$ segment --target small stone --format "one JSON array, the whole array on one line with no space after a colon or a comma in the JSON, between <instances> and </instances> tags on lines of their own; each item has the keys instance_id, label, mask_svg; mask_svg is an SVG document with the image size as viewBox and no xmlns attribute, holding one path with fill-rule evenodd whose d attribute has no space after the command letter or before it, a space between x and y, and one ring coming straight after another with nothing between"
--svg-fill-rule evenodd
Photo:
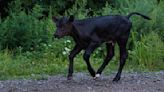
<instances>
[{"instance_id":1,"label":"small stone","mask_svg":"<svg viewBox=\"0 0 164 92\"><path fill-rule=\"evenodd\" d=\"M91 87L87 87L87 89L91 90L92 88Z\"/></svg>"}]
</instances>

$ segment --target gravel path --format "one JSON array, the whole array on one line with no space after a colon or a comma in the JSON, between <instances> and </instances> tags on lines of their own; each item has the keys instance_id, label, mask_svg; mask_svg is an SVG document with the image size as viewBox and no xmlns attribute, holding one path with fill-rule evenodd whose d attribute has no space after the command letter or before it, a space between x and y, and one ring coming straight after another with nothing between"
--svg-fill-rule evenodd
<instances>
[{"instance_id":1,"label":"gravel path","mask_svg":"<svg viewBox=\"0 0 164 92\"><path fill-rule=\"evenodd\" d=\"M65 76L61 75L54 76L50 76L45 80L12 80L0 81L0 92L164 92L164 71L159 71L161 72L141 73L123 73L122 76L121 81L120 81L117 83L112 82L112 80L115 75L115 74L106 75L102 75L101 78L95 80L87 74L85 73L75 73L74 75L74 79L70 81L67 81Z\"/></svg>"}]
</instances>

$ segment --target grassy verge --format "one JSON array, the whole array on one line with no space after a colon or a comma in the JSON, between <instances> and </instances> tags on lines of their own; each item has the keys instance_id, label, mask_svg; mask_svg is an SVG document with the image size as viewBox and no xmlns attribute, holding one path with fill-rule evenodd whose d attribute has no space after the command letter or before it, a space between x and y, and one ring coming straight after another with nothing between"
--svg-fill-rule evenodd
<instances>
[{"instance_id":1,"label":"grassy verge","mask_svg":"<svg viewBox=\"0 0 164 92\"><path fill-rule=\"evenodd\" d=\"M68 54L73 45L71 39L55 40L53 43L51 40L53 34L56 29L54 28L54 24L49 18L41 20L37 19L42 16L43 8L39 5L35 5L32 10L31 10L26 13L24 7L22 7L20 0L18 0L9 7L9 11L10 15L4 20L0 19L0 49L4 49L0 52L0 80L6 79L25 78L43 78L47 76L45 75L65 74L67 73L68 58L67 57ZM108 2L102 9L98 9L93 12L93 16L112 15L119 14L123 15L127 15L131 12L139 12L148 16L153 20L148 21L143 19L139 17L132 17L131 20L133 22L133 26L131 31L131 35L129 39L133 44L132 48L128 51L129 55L125 66L124 71L153 71L164 70L164 35L163 37L164 31L164 12L164 1L160 0L160 3L157 3L157 0L115 0L115 7L111 6ZM65 11L64 16L75 15L75 18L79 19L88 18L87 12L91 10L86 9L87 0L76 0L76 3L69 10ZM116 50L115 56L110 63L103 72L106 74L110 73L112 71L117 71L118 67L119 59L119 53L117 45ZM97 50L91 58L91 62L96 71L101 64L102 64L105 52L99 52L102 50ZM75 72L88 72L85 63L82 58L82 53L76 57L74 67L75 65ZM50 11L55 11L57 9L50 8ZM17 50L12 52L11 49L19 49ZM10 48L10 50L4 50L6 48ZM51 19L51 12L50 12L49 16Z\"/></svg>"},{"instance_id":2,"label":"grassy verge","mask_svg":"<svg viewBox=\"0 0 164 92\"><path fill-rule=\"evenodd\" d=\"M52 48L47 48L46 51L40 52L30 52L22 53L15 55L10 51L6 50L2 52L0 52L0 80L24 78L44 79L47 76L45 75L65 74L67 73L67 69L68 61L67 54L62 56L62 52L57 55L55 49L53 52ZM163 42L157 37L159 36L154 33L150 33L149 35L143 36L141 41L136 41L134 50L129 51L129 56L127 60L127 62L125 66L124 71L130 71L128 72L138 71L142 72L147 71L155 71L164 70L164 57L163 52L164 54L164 50L163 48L164 46ZM118 48L116 45L115 52L115 57L110 61L109 65L105 68L104 73L108 74L113 71L117 71L119 62L119 53ZM85 62L83 61L82 56L83 52L80 54L75 58L74 69L75 72L88 72L86 66ZM96 70L97 70L102 63L103 61L103 57L94 56L94 53L93 55L90 60L91 60L91 63Z\"/></svg>"}]
</instances>

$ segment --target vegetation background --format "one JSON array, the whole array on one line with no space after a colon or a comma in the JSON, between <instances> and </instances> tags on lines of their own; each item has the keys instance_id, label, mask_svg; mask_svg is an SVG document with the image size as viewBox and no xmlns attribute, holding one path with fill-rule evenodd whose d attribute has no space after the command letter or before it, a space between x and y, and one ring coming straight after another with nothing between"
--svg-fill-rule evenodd
<instances>
[{"instance_id":1,"label":"vegetation background","mask_svg":"<svg viewBox=\"0 0 164 92\"><path fill-rule=\"evenodd\" d=\"M67 56L69 52L74 44L72 38L68 37L58 40L53 38L53 34L56 30L55 24L52 21L51 17L55 16L59 17L73 15L78 19L82 19L90 17L108 15L113 15L117 14L126 15L132 12L139 12L148 16L153 20L148 21L143 19L139 17L132 17L131 20L133 22L133 26L129 40L127 48L128 48L129 55L124 71L132 72L136 71L140 72L164 70L164 0L0 0L0 51L0 80L6 79L25 78L44 78L48 75L61 74L67 74L67 68L68 60ZM103 45L95 51L91 58L91 62L95 69L97 69L103 61L106 51ZM108 74L113 71L116 71L118 67L119 55L118 46L116 46L116 55L105 70L104 73ZM83 51L76 57L74 67L75 65L75 72L87 72L86 66L82 58Z\"/></svg>"}]
</instances>

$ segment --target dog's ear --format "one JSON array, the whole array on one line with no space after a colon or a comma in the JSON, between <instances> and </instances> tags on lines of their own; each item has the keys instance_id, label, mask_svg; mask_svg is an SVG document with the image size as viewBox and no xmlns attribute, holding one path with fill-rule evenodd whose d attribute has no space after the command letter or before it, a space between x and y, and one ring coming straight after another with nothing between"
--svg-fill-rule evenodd
<instances>
[{"instance_id":1,"label":"dog's ear","mask_svg":"<svg viewBox=\"0 0 164 92\"><path fill-rule=\"evenodd\" d=\"M58 21L58 18L55 16L53 16L52 19L55 23L56 22Z\"/></svg>"},{"instance_id":2,"label":"dog's ear","mask_svg":"<svg viewBox=\"0 0 164 92\"><path fill-rule=\"evenodd\" d=\"M72 14L69 18L69 22L73 22L74 20L74 16Z\"/></svg>"}]
</instances>

